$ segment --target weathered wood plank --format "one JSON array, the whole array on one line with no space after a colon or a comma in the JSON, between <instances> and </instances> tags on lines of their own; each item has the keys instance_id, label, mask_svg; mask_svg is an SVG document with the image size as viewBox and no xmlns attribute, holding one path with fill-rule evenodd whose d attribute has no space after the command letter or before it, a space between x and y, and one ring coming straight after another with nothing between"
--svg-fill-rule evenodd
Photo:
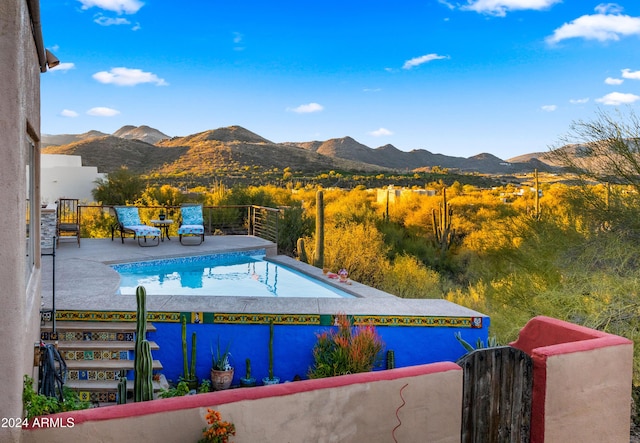
<instances>
[{"instance_id":1,"label":"weathered wood plank","mask_svg":"<svg viewBox=\"0 0 640 443\"><path fill-rule=\"evenodd\" d=\"M531 414L532 360L526 353L508 346L476 350L462 357L457 363L464 369L463 384L463 394L461 441L465 443L512 442L524 443L529 442L530 416Z\"/></svg>"}]
</instances>

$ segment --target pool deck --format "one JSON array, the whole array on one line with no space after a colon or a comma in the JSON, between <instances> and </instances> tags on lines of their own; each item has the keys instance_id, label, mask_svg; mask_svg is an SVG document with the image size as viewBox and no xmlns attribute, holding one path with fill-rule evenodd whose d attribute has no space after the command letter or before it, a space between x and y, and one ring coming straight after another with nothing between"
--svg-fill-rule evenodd
<instances>
[{"instance_id":1,"label":"pool deck","mask_svg":"<svg viewBox=\"0 0 640 443\"><path fill-rule=\"evenodd\" d=\"M349 280L348 284L340 283L323 275L321 270L286 256L276 255L274 243L252 236L207 236L205 242L197 246L185 246L180 244L177 238L166 240L156 247L141 247L131 238L126 239L123 245L119 239L82 239L80 248L73 242L61 242L55 252L55 302L57 311L136 311L136 296L116 295L119 285L119 275L109 265L117 263L260 249L266 249L268 260L288 266L353 294L357 298L290 298L215 296L216 297L157 295L147 297L148 311L163 312L187 311L198 312L310 314L333 314L341 312L351 315L372 315L458 317L485 317L485 315L444 300L403 299ZM52 256L42 256L42 289L43 309L52 309Z\"/></svg>"}]
</instances>

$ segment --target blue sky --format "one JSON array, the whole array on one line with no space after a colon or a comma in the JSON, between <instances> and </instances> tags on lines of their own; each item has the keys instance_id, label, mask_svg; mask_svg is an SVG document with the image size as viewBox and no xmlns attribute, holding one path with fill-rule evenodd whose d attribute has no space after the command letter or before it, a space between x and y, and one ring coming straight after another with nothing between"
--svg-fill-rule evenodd
<instances>
[{"instance_id":1,"label":"blue sky","mask_svg":"<svg viewBox=\"0 0 640 443\"><path fill-rule=\"evenodd\" d=\"M574 121L594 119L597 111L636 110L640 104L640 2L633 0L608 3L586 0L420 0L321 1L115 0L40 0L45 44L62 62L41 77L43 134L78 134L94 129L110 134L125 125L149 125L173 137L238 124L274 142L322 140L350 136L373 149L389 143L402 150L425 149L435 153L466 157L485 152L507 159L525 153L544 151L556 145Z\"/></svg>"}]
</instances>

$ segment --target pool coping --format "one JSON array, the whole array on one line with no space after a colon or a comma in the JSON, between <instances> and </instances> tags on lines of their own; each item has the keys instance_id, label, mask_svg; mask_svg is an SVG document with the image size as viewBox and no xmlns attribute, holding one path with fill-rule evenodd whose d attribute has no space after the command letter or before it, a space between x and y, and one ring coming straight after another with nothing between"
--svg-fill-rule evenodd
<instances>
[{"instance_id":1,"label":"pool coping","mask_svg":"<svg viewBox=\"0 0 640 443\"><path fill-rule=\"evenodd\" d=\"M296 298L152 295L147 297L147 309L153 321L179 321L180 313L188 313L195 322L199 318L217 318L217 322L251 322L252 315L260 324L269 317L281 323L297 322L296 315L303 323L320 321L320 317L342 313L380 324L392 324L412 326L429 326L482 327L488 319L486 315L441 299L403 299L354 281L347 285L328 278L317 268L284 255L277 255L274 243L248 236L228 238L203 243L206 247L194 249L176 247L175 242L171 246L163 245L158 248L141 248L101 239L83 240L82 251L74 250L67 246L58 250L56 266L56 303L58 320L135 321L136 295L116 295L119 285L119 274L108 265L154 258L170 258L266 248L268 260L294 269L304 274L354 294L357 298ZM43 297L46 303L46 263L43 259ZM159 250L150 253L147 249ZM95 244L95 251L90 250Z\"/></svg>"}]
</instances>

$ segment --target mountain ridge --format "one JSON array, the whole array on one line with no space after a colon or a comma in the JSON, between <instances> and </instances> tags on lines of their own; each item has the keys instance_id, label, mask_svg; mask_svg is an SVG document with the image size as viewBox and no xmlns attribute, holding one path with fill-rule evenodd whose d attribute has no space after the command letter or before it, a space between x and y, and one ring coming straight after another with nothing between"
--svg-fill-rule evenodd
<instances>
[{"instance_id":1,"label":"mountain ridge","mask_svg":"<svg viewBox=\"0 0 640 443\"><path fill-rule=\"evenodd\" d=\"M223 170L230 168L254 167L316 171L336 169L358 171L406 171L421 170L437 167L465 172L495 174L508 174L533 171L533 169L554 170L554 166L544 162L542 153L521 156L506 161L488 153L482 153L466 158L433 153L423 149L403 151L390 144L372 149L349 136L321 141L275 143L245 128L235 125L208 130L184 136L169 136L158 130L145 125L141 126L125 125L110 135L94 130L83 134L42 135L43 153L53 153L82 155L85 164L98 167L101 172L109 172L117 168L118 161L133 170L143 173L167 173L173 170L188 173L202 173L202 169Z\"/></svg>"}]
</instances>

